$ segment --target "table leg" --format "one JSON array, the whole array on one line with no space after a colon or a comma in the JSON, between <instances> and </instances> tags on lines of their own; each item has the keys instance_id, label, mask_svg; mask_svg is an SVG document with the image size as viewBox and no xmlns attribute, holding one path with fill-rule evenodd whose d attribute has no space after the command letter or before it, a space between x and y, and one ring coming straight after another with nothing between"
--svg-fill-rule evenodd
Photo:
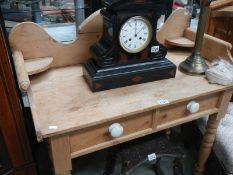
<instances>
[{"instance_id":1,"label":"table leg","mask_svg":"<svg viewBox=\"0 0 233 175\"><path fill-rule=\"evenodd\" d=\"M232 91L225 91L222 95L219 101L218 108L219 108L219 112L217 114L213 114L209 116L208 122L206 127L206 131L203 138L200 149L197 162L196 165L196 174L203 174L205 168L205 164L211 152L213 144L215 139L218 126L221 119L222 118L225 116L230 99L232 95Z\"/></svg>"},{"instance_id":2,"label":"table leg","mask_svg":"<svg viewBox=\"0 0 233 175\"><path fill-rule=\"evenodd\" d=\"M217 114L214 114L210 116L209 117L207 125L205 134L203 138L199 153L197 162L196 167L196 174L203 174L205 168L205 164L211 152L212 148L215 138L216 134L220 119L217 119Z\"/></svg>"},{"instance_id":3,"label":"table leg","mask_svg":"<svg viewBox=\"0 0 233 175\"><path fill-rule=\"evenodd\" d=\"M61 137L50 138L50 145L51 153L54 169L55 175L71 175L72 165L71 157L70 146L69 137L65 136L59 136Z\"/></svg>"}]
</instances>

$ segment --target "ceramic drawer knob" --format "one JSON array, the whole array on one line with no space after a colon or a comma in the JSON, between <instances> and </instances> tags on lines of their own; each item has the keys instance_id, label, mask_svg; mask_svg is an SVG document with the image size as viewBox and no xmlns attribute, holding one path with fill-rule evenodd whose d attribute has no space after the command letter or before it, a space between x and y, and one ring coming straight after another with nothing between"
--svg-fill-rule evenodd
<instances>
[{"instance_id":1,"label":"ceramic drawer knob","mask_svg":"<svg viewBox=\"0 0 233 175\"><path fill-rule=\"evenodd\" d=\"M109 128L109 132L110 134L113 138L117 138L123 135L123 131L124 131L123 127L118 123L116 123L112 124Z\"/></svg>"},{"instance_id":2,"label":"ceramic drawer knob","mask_svg":"<svg viewBox=\"0 0 233 175\"><path fill-rule=\"evenodd\" d=\"M191 101L189 104L188 102L187 109L190 113L194 113L198 112L200 107L199 103L195 102L196 101Z\"/></svg>"}]
</instances>

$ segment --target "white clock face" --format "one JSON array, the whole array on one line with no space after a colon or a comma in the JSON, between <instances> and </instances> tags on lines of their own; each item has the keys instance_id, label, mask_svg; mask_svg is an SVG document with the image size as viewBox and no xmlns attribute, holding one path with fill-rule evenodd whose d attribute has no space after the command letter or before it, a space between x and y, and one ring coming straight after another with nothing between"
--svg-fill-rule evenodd
<instances>
[{"instance_id":1,"label":"white clock face","mask_svg":"<svg viewBox=\"0 0 233 175\"><path fill-rule=\"evenodd\" d=\"M122 26L119 33L119 41L122 48L126 51L130 53L137 53L145 49L149 44L152 38L152 27L149 21L143 17L139 16L135 16L127 20Z\"/></svg>"}]
</instances>

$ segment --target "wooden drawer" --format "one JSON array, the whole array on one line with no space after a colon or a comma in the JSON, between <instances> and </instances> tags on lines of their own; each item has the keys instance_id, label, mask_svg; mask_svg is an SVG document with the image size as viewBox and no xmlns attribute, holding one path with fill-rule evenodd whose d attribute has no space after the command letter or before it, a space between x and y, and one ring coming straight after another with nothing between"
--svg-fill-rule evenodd
<instances>
[{"instance_id":1,"label":"wooden drawer","mask_svg":"<svg viewBox=\"0 0 233 175\"><path fill-rule=\"evenodd\" d=\"M140 114L134 115L121 119L111 122L81 130L73 133L70 136L71 153L79 151L83 149L87 149L93 146L94 146L108 142L118 142L118 139L114 139L110 134L108 130L110 125L114 123L119 123L123 126L124 130L124 134L120 137L128 136L127 135L141 131L151 128L152 124L152 111L149 112L145 112Z\"/></svg>"},{"instance_id":2,"label":"wooden drawer","mask_svg":"<svg viewBox=\"0 0 233 175\"><path fill-rule=\"evenodd\" d=\"M198 115L199 114L201 115L203 111L205 111L217 108L218 103L219 99L219 94L214 94L207 96L179 103L172 105L170 105L160 109L159 116L158 114L157 126L172 122L173 122L179 119L187 117L193 115L187 110L187 106L189 102L194 101L198 103L199 103L200 107L198 112L195 113L193 113Z\"/></svg>"}]
</instances>

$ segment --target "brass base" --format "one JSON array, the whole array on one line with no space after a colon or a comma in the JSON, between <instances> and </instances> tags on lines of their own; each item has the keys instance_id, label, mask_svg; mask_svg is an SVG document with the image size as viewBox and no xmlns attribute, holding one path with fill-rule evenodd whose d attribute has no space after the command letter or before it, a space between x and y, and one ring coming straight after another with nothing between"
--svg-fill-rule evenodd
<instances>
[{"instance_id":1,"label":"brass base","mask_svg":"<svg viewBox=\"0 0 233 175\"><path fill-rule=\"evenodd\" d=\"M200 53L191 53L193 54L189 57L179 65L179 70L184 73L191 75L201 75L205 74L205 72L209 67L206 63L204 59L203 58Z\"/></svg>"}]
</instances>

